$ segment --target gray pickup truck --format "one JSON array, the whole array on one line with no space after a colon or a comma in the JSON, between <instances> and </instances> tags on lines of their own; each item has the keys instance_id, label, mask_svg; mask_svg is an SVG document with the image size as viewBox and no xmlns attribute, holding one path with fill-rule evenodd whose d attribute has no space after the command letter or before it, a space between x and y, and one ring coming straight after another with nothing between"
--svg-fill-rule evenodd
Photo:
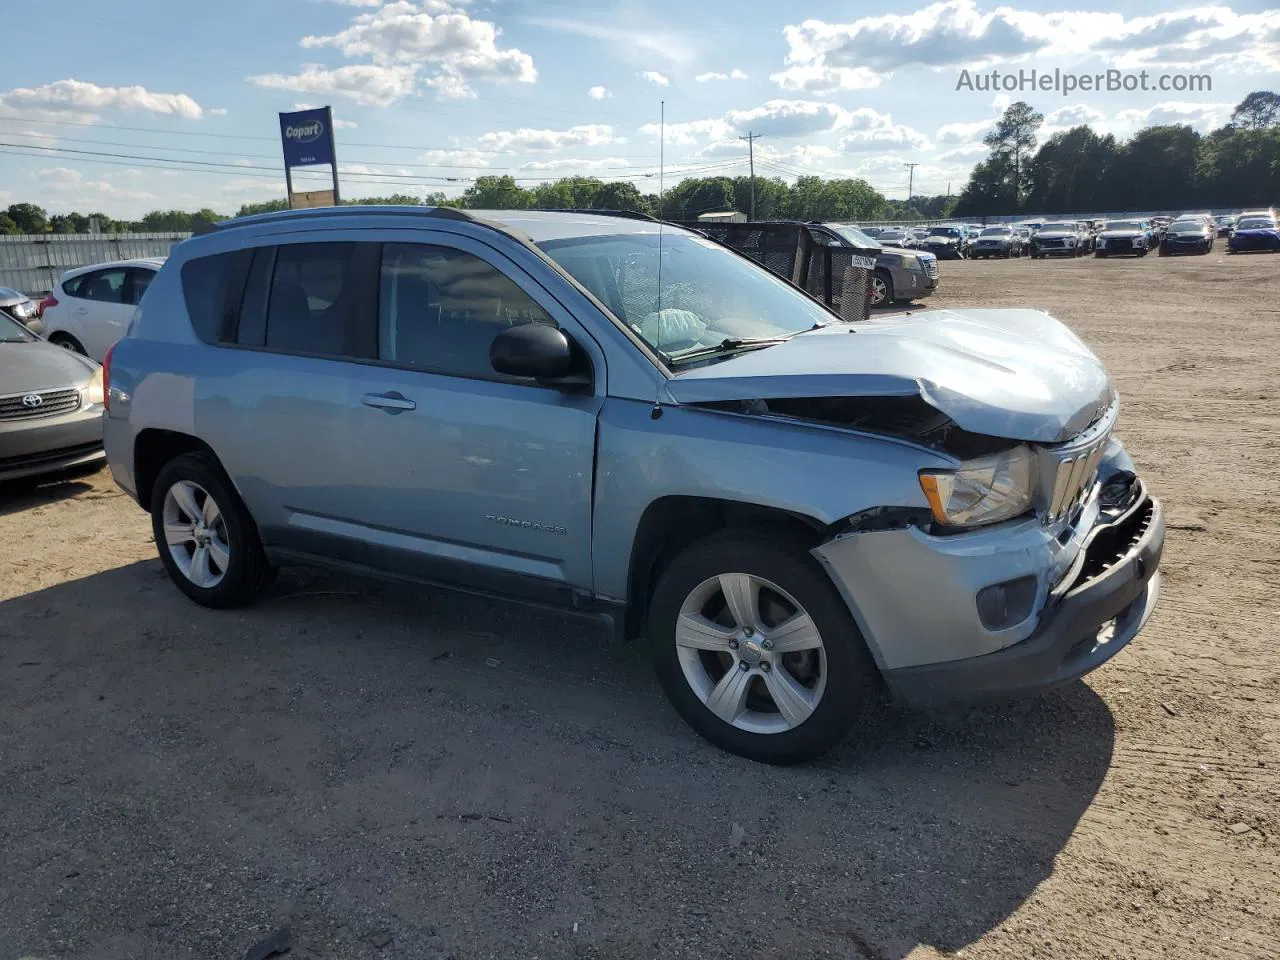
<instances>
[{"instance_id":1,"label":"gray pickup truck","mask_svg":"<svg viewBox=\"0 0 1280 960\"><path fill-rule=\"evenodd\" d=\"M1102 664L1136 636L1156 605L1163 517L1115 435L1120 403L1102 364L1072 332L1037 310L928 311L849 324L787 282L707 237L655 221L583 214L343 206L231 220L174 248L106 362L105 450L116 481L150 513L160 557L174 583L195 602L221 608L254 600L279 563L298 561L464 588L600 618L645 643L663 687L680 714L714 744L748 757L782 764L816 756L842 739L884 691L910 704L1029 692L1071 680Z\"/></svg>"}]
</instances>

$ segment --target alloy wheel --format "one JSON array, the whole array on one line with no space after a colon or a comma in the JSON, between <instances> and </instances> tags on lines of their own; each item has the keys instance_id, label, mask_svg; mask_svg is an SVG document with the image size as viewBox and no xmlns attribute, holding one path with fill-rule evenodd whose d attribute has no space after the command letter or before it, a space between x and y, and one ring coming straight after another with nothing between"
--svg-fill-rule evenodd
<instances>
[{"instance_id":1,"label":"alloy wheel","mask_svg":"<svg viewBox=\"0 0 1280 960\"><path fill-rule=\"evenodd\" d=\"M166 493L162 507L163 527L167 548L179 571L194 585L206 589L216 587L223 579L229 567L231 550L226 521L215 499L199 484L185 480L174 483Z\"/></svg>"},{"instance_id":2,"label":"alloy wheel","mask_svg":"<svg viewBox=\"0 0 1280 960\"><path fill-rule=\"evenodd\" d=\"M885 302L887 295L887 287L883 279L877 276L872 275L870 282L871 297L870 302L872 306L880 306Z\"/></svg>"},{"instance_id":3,"label":"alloy wheel","mask_svg":"<svg viewBox=\"0 0 1280 960\"><path fill-rule=\"evenodd\" d=\"M687 683L704 705L723 721L748 733L781 734L801 725L814 713L826 689L827 665L825 646L815 622L794 598L767 579L743 573L728 573L707 579L690 592L681 607L675 630L676 651Z\"/></svg>"}]
</instances>

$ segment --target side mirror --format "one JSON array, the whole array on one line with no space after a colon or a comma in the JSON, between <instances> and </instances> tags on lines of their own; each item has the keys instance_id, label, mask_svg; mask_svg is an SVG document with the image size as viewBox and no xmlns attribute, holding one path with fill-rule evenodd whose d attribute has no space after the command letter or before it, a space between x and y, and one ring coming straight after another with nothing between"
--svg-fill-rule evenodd
<instances>
[{"instance_id":1,"label":"side mirror","mask_svg":"<svg viewBox=\"0 0 1280 960\"><path fill-rule=\"evenodd\" d=\"M490 347L490 362L495 371L504 375L542 380L558 380L569 376L573 371L573 346L568 336L557 327L542 323L528 323L506 329L495 338Z\"/></svg>"}]
</instances>

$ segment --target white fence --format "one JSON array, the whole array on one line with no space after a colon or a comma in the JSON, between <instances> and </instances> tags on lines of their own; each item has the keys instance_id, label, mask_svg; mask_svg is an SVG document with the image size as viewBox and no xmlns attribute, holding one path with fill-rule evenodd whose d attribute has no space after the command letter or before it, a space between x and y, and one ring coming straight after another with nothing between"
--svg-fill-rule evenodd
<instances>
[{"instance_id":1,"label":"white fence","mask_svg":"<svg viewBox=\"0 0 1280 960\"><path fill-rule=\"evenodd\" d=\"M167 256L174 245L191 235L186 233L138 233L134 234L64 234L0 236L0 287L10 287L31 296L38 296L49 292L63 272L72 268L117 260Z\"/></svg>"}]
</instances>

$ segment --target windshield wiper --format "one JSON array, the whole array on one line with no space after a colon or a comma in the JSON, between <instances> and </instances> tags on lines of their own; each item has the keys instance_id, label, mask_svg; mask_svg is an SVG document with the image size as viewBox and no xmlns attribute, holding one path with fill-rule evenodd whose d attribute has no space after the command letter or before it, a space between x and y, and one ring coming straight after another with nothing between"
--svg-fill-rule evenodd
<instances>
[{"instance_id":1,"label":"windshield wiper","mask_svg":"<svg viewBox=\"0 0 1280 960\"><path fill-rule=\"evenodd\" d=\"M738 350L775 345L790 340L792 335L787 336L747 338L727 338L714 345L692 348L669 355L671 363L676 363L708 357L733 352Z\"/></svg>"}]
</instances>

